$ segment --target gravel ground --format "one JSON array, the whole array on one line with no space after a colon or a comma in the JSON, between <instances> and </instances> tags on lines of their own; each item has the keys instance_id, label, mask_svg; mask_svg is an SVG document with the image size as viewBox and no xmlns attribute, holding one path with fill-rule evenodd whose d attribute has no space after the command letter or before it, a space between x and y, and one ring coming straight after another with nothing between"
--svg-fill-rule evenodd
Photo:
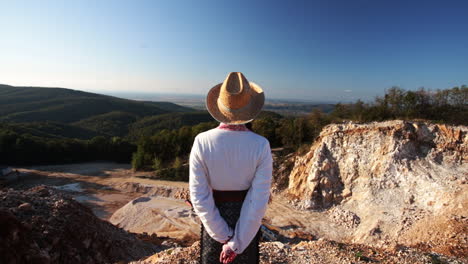
<instances>
[{"instance_id":1,"label":"gravel ground","mask_svg":"<svg viewBox=\"0 0 468 264\"><path fill-rule=\"evenodd\" d=\"M468 258L456 259L445 256L434 254L423 253L415 249L401 248L385 250L359 245L344 244L322 239L311 241L304 241L294 244L284 244L280 242L263 242L260 249L261 259L260 264L283 264L287 263L302 264L332 264L336 263L343 264L375 263L402 264L437 264L459 264L468 263ZM199 242L195 242L191 247L177 247L166 250L156 254L144 260L132 263L137 264L152 264L161 263L194 264L198 263L199 249Z\"/></svg>"}]
</instances>

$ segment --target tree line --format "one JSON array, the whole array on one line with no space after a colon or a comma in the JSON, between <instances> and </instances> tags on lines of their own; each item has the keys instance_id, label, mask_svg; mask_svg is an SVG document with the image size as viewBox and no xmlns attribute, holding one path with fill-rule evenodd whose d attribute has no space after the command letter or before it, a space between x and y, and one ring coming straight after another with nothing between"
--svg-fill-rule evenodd
<instances>
[{"instance_id":1,"label":"tree line","mask_svg":"<svg viewBox=\"0 0 468 264\"><path fill-rule=\"evenodd\" d=\"M135 145L121 138L117 137L108 138L102 136L98 136L88 140L75 139L67 138L63 139L39 137L28 134L19 134L14 131L6 129L0 129L0 164L17 165L27 165L50 164L68 163L83 162L101 160L108 160L118 162L129 162L132 154L136 149Z\"/></svg>"},{"instance_id":2,"label":"tree line","mask_svg":"<svg viewBox=\"0 0 468 264\"><path fill-rule=\"evenodd\" d=\"M460 87L455 87L451 89L439 90L433 91L422 88L416 91L407 91L398 87L393 87L387 90L383 97L376 97L374 101L369 103L365 103L359 100L351 104L337 104L332 112L332 116L338 120L352 120L360 122L380 121L394 119L412 120L417 119L429 120L434 122L461 125L468 125L468 86L463 85Z\"/></svg>"}]
</instances>

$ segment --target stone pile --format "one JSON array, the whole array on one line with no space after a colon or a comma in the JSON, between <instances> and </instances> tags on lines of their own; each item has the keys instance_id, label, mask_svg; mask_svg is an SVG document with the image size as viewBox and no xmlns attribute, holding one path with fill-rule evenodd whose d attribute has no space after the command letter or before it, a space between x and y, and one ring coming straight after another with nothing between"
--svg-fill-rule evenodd
<instances>
[{"instance_id":1,"label":"stone pile","mask_svg":"<svg viewBox=\"0 0 468 264\"><path fill-rule=\"evenodd\" d=\"M198 218L192 210L183 200L156 196L142 196L129 202L114 213L109 220L109 222L130 232L137 233L141 233L145 232L149 234L155 233L159 236L166 236L192 242L199 238L200 230L200 223Z\"/></svg>"},{"instance_id":2,"label":"stone pile","mask_svg":"<svg viewBox=\"0 0 468 264\"><path fill-rule=\"evenodd\" d=\"M24 191L18 191L11 189L0 189L0 263L113 263L121 261L126 262L139 259L153 254L160 249L156 245L139 240L135 235L118 228L107 222L96 217L91 210L70 198L60 191L56 189L40 186Z\"/></svg>"}]
</instances>

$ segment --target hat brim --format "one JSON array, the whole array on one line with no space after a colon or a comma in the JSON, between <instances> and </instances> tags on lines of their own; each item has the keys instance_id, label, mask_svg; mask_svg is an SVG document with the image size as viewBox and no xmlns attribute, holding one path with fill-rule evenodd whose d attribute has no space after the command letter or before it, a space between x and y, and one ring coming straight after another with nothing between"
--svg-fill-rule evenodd
<instances>
[{"instance_id":1,"label":"hat brim","mask_svg":"<svg viewBox=\"0 0 468 264\"><path fill-rule=\"evenodd\" d=\"M222 110L218 105L218 100L221 87L222 83L218 84L209 90L206 100L206 106L208 111L214 119L220 122L228 124L242 124L247 123L253 120L260 112L264 104L265 96L262 88L255 83L249 82L251 95L250 101L247 105L240 109L231 112L226 110Z\"/></svg>"}]
</instances>

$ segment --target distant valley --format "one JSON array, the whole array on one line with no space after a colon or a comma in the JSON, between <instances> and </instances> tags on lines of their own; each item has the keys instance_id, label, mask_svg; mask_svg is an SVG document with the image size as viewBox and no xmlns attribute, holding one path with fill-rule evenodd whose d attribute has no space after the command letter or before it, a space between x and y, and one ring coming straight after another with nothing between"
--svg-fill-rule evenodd
<instances>
[{"instance_id":1,"label":"distant valley","mask_svg":"<svg viewBox=\"0 0 468 264\"><path fill-rule=\"evenodd\" d=\"M323 113L328 113L332 111L336 102L325 102L306 100L278 99L270 99L267 96L263 110L274 112L286 116L302 116L310 113L315 109L320 109ZM150 93L142 93L118 92L112 93L111 91L110 95L140 101L144 99L151 101L166 101L199 110L205 110L205 96L189 94L172 94Z\"/></svg>"}]
</instances>

